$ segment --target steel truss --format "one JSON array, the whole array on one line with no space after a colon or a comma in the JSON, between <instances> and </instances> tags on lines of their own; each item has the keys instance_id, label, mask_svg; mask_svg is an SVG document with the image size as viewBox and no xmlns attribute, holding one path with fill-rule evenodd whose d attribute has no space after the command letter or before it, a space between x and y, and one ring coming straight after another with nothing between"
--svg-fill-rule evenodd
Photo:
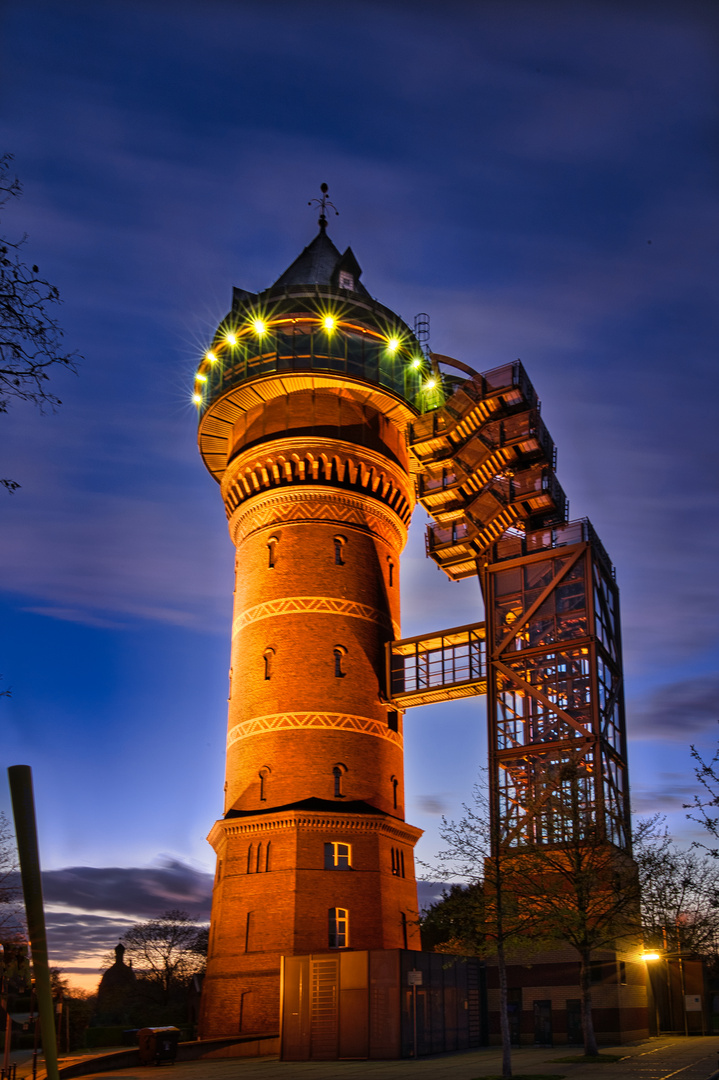
<instances>
[{"instance_id":1,"label":"steel truss","mask_svg":"<svg viewBox=\"0 0 719 1080\"><path fill-rule=\"evenodd\" d=\"M419 418L411 427L410 444L418 466L418 497L435 521L427 530L427 552L454 581L478 573L485 606L485 629L477 638L477 664L470 666L471 645L460 636L482 624L389 645L388 682L392 699L402 708L486 691L488 707L490 791L495 841L505 850L530 845L561 845L586 836L630 853L630 818L618 592L608 557L588 520L567 522L567 501L554 473L556 450L541 419L538 398L520 363L470 378L457 388L445 406ZM486 665L479 643L486 633ZM453 653L457 648L465 659L458 666Z\"/></svg>"}]
</instances>

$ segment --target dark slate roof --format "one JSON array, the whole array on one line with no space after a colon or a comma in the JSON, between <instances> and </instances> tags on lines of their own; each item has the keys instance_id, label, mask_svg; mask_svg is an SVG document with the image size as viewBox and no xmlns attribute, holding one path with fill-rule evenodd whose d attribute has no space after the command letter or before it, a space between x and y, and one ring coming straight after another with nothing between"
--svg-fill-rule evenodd
<instances>
[{"instance_id":1,"label":"dark slate roof","mask_svg":"<svg viewBox=\"0 0 719 1080\"><path fill-rule=\"evenodd\" d=\"M369 295L359 280L362 271L350 247L342 255L327 235L323 225L314 239L276 281L271 288L301 285L318 285L338 288L339 270L346 270L353 275L355 282L355 291L364 295Z\"/></svg>"},{"instance_id":2,"label":"dark slate roof","mask_svg":"<svg viewBox=\"0 0 719 1080\"><path fill-rule=\"evenodd\" d=\"M364 801L359 800L351 801L328 800L311 797L303 800L277 807L269 807L258 810L243 811L232 809L225 814L225 819L241 817L263 815L271 813L293 810L337 813L341 812L353 814L372 814L384 816L393 816Z\"/></svg>"}]
</instances>

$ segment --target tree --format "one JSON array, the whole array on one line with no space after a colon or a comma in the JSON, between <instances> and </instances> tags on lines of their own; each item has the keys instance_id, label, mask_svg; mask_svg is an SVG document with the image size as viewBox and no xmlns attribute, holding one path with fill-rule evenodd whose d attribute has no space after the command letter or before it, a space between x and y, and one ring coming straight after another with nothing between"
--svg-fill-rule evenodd
<instances>
[{"instance_id":1,"label":"tree","mask_svg":"<svg viewBox=\"0 0 719 1080\"><path fill-rule=\"evenodd\" d=\"M450 952L496 957L500 998L499 1013L502 1048L502 1077L511 1078L511 1034L508 1011L507 953L527 944L529 925L519 910L508 881L510 865L496 837L493 844L493 827L486 794L481 786L474 787L474 806L463 804L465 817L458 822L441 819L440 836L447 847L438 853L436 865L426 869L445 880L462 881L463 885L453 884L440 901L430 907L421 920L423 939L446 938L435 942L435 948Z\"/></svg>"},{"instance_id":2,"label":"tree","mask_svg":"<svg viewBox=\"0 0 719 1080\"><path fill-rule=\"evenodd\" d=\"M685 804L685 808L694 810L696 814L688 814L688 818L703 826L708 833L715 841L719 842L719 748L709 760L705 760L694 745L690 745L691 755L695 762L695 775L703 791L695 795L691 803ZM712 857L719 858L719 847L706 847Z\"/></svg>"},{"instance_id":3,"label":"tree","mask_svg":"<svg viewBox=\"0 0 719 1080\"><path fill-rule=\"evenodd\" d=\"M581 762L571 760L563 764L557 789L564 801L561 809L565 834L561 844L534 844L527 832L512 843L490 843L492 827L485 797L476 788L474 808L465 806L466 816L458 822L443 822L441 837L449 847L438 855L439 866L455 878L477 886L468 896L475 911L463 924L454 914L455 924L462 930L475 919L480 921L474 936L497 955L500 985L500 1016L503 1044L510 1039L506 1006L506 963L508 955L562 940L578 952L585 1055L598 1054L592 1016L591 979L593 954L640 935L638 874L631 858L605 840L595 822L591 808L582 803ZM508 1054L505 1049L502 1075L509 1076ZM527 807L527 823L534 817L532 807ZM462 897L449 895L455 906ZM480 904L477 898L482 892L484 899Z\"/></svg>"},{"instance_id":4,"label":"tree","mask_svg":"<svg viewBox=\"0 0 719 1080\"><path fill-rule=\"evenodd\" d=\"M6 412L13 399L29 402L39 407L53 410L61 404L60 399L49 391L47 384L53 370L61 368L75 372L79 354L63 352L63 332L52 312L61 303L58 289L41 277L37 265L28 266L23 260L22 253L28 237L24 236L17 240L0 237L0 412ZM22 188L18 178L11 175L10 169L13 157L10 153L0 156L0 210L12 199L22 196ZM11 493L19 487L16 481L0 478L0 485Z\"/></svg>"},{"instance_id":5,"label":"tree","mask_svg":"<svg viewBox=\"0 0 719 1080\"><path fill-rule=\"evenodd\" d=\"M136 924L120 938L125 947L127 960L133 964L140 986L150 991L150 996L161 1005L168 1006L179 993L186 990L192 977L204 971L207 949L207 928L199 925L183 910L171 909L155 919Z\"/></svg>"},{"instance_id":6,"label":"tree","mask_svg":"<svg viewBox=\"0 0 719 1080\"><path fill-rule=\"evenodd\" d=\"M719 866L710 853L702 854L694 848L681 849L672 840L666 829L665 820L660 814L639 822L634 837L634 857L638 868L641 890L641 910L645 946L673 953L689 952L702 956L716 955L719 938Z\"/></svg>"},{"instance_id":7,"label":"tree","mask_svg":"<svg viewBox=\"0 0 719 1080\"><path fill-rule=\"evenodd\" d=\"M0 941L6 944L25 940L23 908L18 874L19 867L14 834L5 814L0 811Z\"/></svg>"}]
</instances>

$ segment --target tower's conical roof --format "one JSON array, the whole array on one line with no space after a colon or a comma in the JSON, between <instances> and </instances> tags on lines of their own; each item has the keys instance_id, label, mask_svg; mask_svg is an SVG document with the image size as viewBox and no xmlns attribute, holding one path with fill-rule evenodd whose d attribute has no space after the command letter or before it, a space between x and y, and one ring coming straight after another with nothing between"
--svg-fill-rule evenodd
<instances>
[{"instance_id":1,"label":"tower's conical roof","mask_svg":"<svg viewBox=\"0 0 719 1080\"><path fill-rule=\"evenodd\" d=\"M343 287L339 272L344 271L352 282L350 290L365 296L369 295L359 280L362 271L351 249L347 248L342 255L327 234L325 226L321 225L318 234L276 281L271 288L290 287L297 285L317 285L331 287Z\"/></svg>"}]
</instances>

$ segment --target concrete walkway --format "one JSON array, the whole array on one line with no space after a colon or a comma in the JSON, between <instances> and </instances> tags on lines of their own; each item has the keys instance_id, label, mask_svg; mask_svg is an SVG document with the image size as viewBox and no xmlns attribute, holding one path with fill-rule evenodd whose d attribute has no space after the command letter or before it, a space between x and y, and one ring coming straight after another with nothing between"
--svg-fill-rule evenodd
<instances>
[{"instance_id":1,"label":"concrete walkway","mask_svg":"<svg viewBox=\"0 0 719 1080\"><path fill-rule=\"evenodd\" d=\"M410 1060L383 1062L357 1061L285 1063L272 1058L205 1060L179 1063L162 1068L172 1069L171 1080L471 1080L497 1074L502 1066L497 1047ZM531 1048L516 1049L513 1053L513 1071L516 1076L527 1074L559 1074L570 1080L698 1080L706 1080L716 1070L719 1051L719 1036L685 1038L668 1036L656 1038L631 1046L602 1048L602 1052L624 1055L623 1060L609 1064L558 1063L555 1059L576 1053L576 1048L558 1047L552 1050ZM112 1072L88 1074L86 1080L148 1080L159 1076L157 1067L135 1067ZM31 1076L30 1061L18 1065L18 1080ZM40 1069L37 1077L44 1076L44 1069Z\"/></svg>"}]
</instances>

